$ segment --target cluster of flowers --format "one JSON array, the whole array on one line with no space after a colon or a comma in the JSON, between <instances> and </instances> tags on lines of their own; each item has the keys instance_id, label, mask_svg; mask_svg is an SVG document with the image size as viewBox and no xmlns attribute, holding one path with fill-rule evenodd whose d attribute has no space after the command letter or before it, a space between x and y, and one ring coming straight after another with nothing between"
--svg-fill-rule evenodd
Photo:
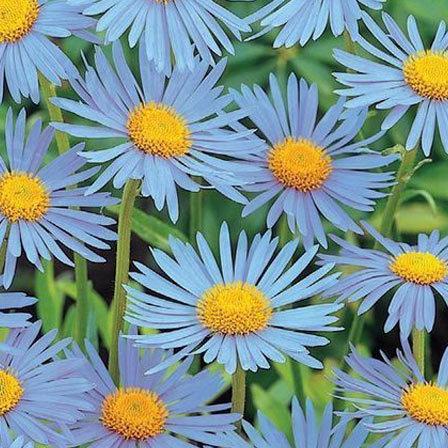
<instances>
[{"instance_id":1,"label":"cluster of flowers","mask_svg":"<svg viewBox=\"0 0 448 448\"><path fill-rule=\"evenodd\" d=\"M266 226L271 229L283 214L291 231L300 235L306 251L295 261L299 241L290 241L277 252L278 240L268 231L249 240L243 231L233 251L227 224L221 225L218 262L202 234L197 234L197 247L174 238L170 240L172 257L157 249L151 253L164 276L139 263L131 277L149 292L127 287L129 333L119 341L120 385L116 385L93 347L86 341L85 354L69 340L55 341L55 331L39 337L40 322L29 324L29 314L9 311L31 305L36 300L23 294L4 292L0 297L0 326L11 330L0 348L0 446L32 448L34 442L55 447L87 445L98 448L189 447L199 445L221 447L290 447L288 440L260 414L260 432L244 421L244 439L233 430L241 415L228 412L229 404L208 404L222 389L221 375L206 370L189 376L192 355L200 355L206 363L221 363L230 374L238 368L254 371L289 358L317 369L323 366L308 350L329 342L314 332L337 331L335 314L347 300L363 300L358 313L364 313L393 290L385 332L399 324L404 350L396 352L402 367L398 368L384 355L383 360L365 359L353 350L346 360L357 376L336 370L336 384L346 399L356 404L357 412L341 414L333 428L333 410L330 404L319 427L310 401L303 411L295 400L291 404L296 448L360 448L371 431L385 434L371 447L443 447L448 445L448 353L443 358L436 383L427 382L417 366L406 340L412 328L431 330L435 320L435 292L448 301L448 238L420 235L416 248L387 239L366 223L358 225L342 207L368 212L394 182L394 172L378 172L398 159L396 155L383 155L368 148L412 108L418 108L405 146L412 150L420 140L425 155L430 153L437 124L445 148L448 152L448 34L442 22L430 48L424 46L413 17L408 20L408 38L390 16L383 14L385 33L361 7L380 9L383 0L274 0L244 21L210 0L1 0L0 5L0 93L4 82L17 103L25 96L39 103L39 74L56 85L67 78L81 101L53 97L52 104L96 124L88 125L53 123L42 131L42 122L35 121L26 139L26 115L23 109L15 120L9 109L5 129L7 162L0 158L0 239L6 254L0 283L8 290L14 279L17 261L23 255L40 271L44 260L57 259L72 267L66 248L95 263L104 260L91 249L107 249L115 238L112 219L91 210L119 202L108 193L99 192L110 180L118 190L130 179L141 180L141 195L152 198L159 211L166 206L173 223L179 218L177 187L194 193L205 185L244 205L243 217L271 201ZM345 31L379 62L337 50L334 57L350 71L335 75L346 88L338 92L342 98L318 121L318 88L290 74L285 102L275 75L269 79L270 96L257 85L226 93L217 84L227 63L212 56L234 49L220 22L238 39L261 19L262 33L281 27L274 46L290 46L320 37L329 22L334 36ZM98 45L93 66L87 63L84 77L51 39L75 35L98 44L95 28L112 44L112 65ZM322 217L344 232L370 233L384 250L361 249L337 237L330 236L342 249L340 256L319 254L319 268L307 276L301 275L327 241ZM120 145L98 151L85 151L81 143L47 164L45 160L55 129L80 138L122 138ZM390 111L379 133L364 140L357 139L371 105ZM140 81L129 67L118 39L129 29L129 46L139 45ZM374 46L357 33L360 19L386 50ZM347 264L360 269L340 279L332 268ZM305 306L303 301L317 295L336 300ZM360 420L347 439L346 428L353 417ZM109 165L90 185L84 186L100 169L102 164ZM158 330L140 336L136 327ZM233 112L224 111L230 103L237 106ZM96 166L81 171L88 162Z\"/></svg>"}]
</instances>

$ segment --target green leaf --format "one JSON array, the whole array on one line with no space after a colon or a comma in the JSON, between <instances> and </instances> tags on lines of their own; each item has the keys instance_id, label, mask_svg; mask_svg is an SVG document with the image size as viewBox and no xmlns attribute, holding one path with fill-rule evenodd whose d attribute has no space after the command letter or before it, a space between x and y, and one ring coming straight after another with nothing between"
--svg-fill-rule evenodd
<instances>
[{"instance_id":1,"label":"green leaf","mask_svg":"<svg viewBox=\"0 0 448 448\"><path fill-rule=\"evenodd\" d=\"M62 323L63 310L64 304L64 295L58 290L54 276L54 264L50 261L43 261L44 272L43 273L37 270L35 274L35 295L39 300L37 304L37 312L39 317L42 321L43 331L47 332L55 328L60 328Z\"/></svg>"},{"instance_id":2,"label":"green leaf","mask_svg":"<svg viewBox=\"0 0 448 448\"><path fill-rule=\"evenodd\" d=\"M411 186L418 189L423 189L433 196L435 198L448 200L448 161L441 161L443 162L433 163L420 169L416 175L412 177Z\"/></svg>"},{"instance_id":3,"label":"green leaf","mask_svg":"<svg viewBox=\"0 0 448 448\"><path fill-rule=\"evenodd\" d=\"M428 203L415 203L408 205L404 205L396 215L397 227L400 233L416 234L421 233L428 233L433 230L438 229L443 232L448 230L448 214L439 209L435 214Z\"/></svg>"},{"instance_id":4,"label":"green leaf","mask_svg":"<svg viewBox=\"0 0 448 448\"><path fill-rule=\"evenodd\" d=\"M165 251L170 251L168 240L169 236L171 235L184 241L188 241L187 237L179 230L175 227L152 216L136 208L135 207L132 216L132 231L144 241L152 246L156 247ZM114 215L118 217L119 210L119 206L111 206L106 209Z\"/></svg>"}]
</instances>

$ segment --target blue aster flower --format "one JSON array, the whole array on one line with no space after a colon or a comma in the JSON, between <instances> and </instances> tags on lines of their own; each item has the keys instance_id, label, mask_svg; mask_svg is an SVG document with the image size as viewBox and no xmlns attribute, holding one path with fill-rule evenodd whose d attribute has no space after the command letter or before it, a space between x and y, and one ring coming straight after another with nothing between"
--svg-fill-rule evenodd
<instances>
[{"instance_id":1,"label":"blue aster flower","mask_svg":"<svg viewBox=\"0 0 448 448\"><path fill-rule=\"evenodd\" d=\"M106 42L115 42L129 29L128 41L131 48L135 46L139 41L144 43L145 47L146 59L154 63L154 67L161 72L169 74L172 66L171 61L173 56L178 70L195 70L195 51L208 64L214 65L214 55L222 56L222 48L234 55L234 48L223 26L237 39L241 41L241 32L252 31L247 22L212 0L69 0L69 4L84 6L84 15L102 15L98 22L97 31L106 31L105 36Z\"/></svg>"},{"instance_id":2,"label":"blue aster flower","mask_svg":"<svg viewBox=\"0 0 448 448\"><path fill-rule=\"evenodd\" d=\"M322 364L310 355L307 347L326 345L329 341L324 337L312 333L339 330L331 326L338 318L332 315L342 306L334 303L310 305L303 305L302 301L321 293L336 282L338 274L325 275L332 269L332 265L325 266L298 281L300 275L312 260L317 250L317 245L306 252L288 268L287 267L298 247L298 240L291 241L274 257L279 238L271 239L271 233L258 234L250 244L244 231L240 233L234 258L227 224L223 223L220 234L220 267L201 233L197 234L198 252L189 244L174 238L169 239L174 259L156 249L152 250L153 258L168 280L140 263L134 263L140 272L130 274L132 278L152 292L148 294L127 286L128 304L126 318L130 323L159 330L158 334L134 336L137 344L142 346L180 349L176 354L150 370L157 371L177 360L194 353L202 353L205 363L216 361L224 366L229 373L234 373L238 362L243 369L255 371L259 368L269 368L269 361L285 362L285 354L297 361L315 368L321 368Z\"/></svg>"},{"instance_id":3,"label":"blue aster flower","mask_svg":"<svg viewBox=\"0 0 448 448\"><path fill-rule=\"evenodd\" d=\"M348 425L351 419L346 417L341 418L333 427L333 408L331 402L325 407L322 419L319 424L314 407L311 401L307 398L305 411L301 408L297 398L294 397L292 401L292 428L294 443L291 445L283 432L279 431L260 411L258 414L259 432L249 423L243 420L243 427L251 444L255 448L357 448L363 446L369 434L369 430L365 426L363 421L357 423L355 427L351 430L347 438L346 435ZM369 446L369 448L382 448L383 442Z\"/></svg>"},{"instance_id":4,"label":"blue aster flower","mask_svg":"<svg viewBox=\"0 0 448 448\"><path fill-rule=\"evenodd\" d=\"M72 85L82 99L81 103L67 99L55 98L53 104L95 122L98 126L53 123L56 128L82 138L97 138L116 137L124 139L124 143L109 149L86 152L82 155L95 164L113 161L86 192L91 193L96 191L112 179L115 188L121 188L128 179L142 179L142 194L153 198L157 209L161 210L166 202L171 220L176 221L179 213L178 206L177 187L190 191L198 191L201 186L190 177L199 175L210 185L233 200L244 203L246 199L232 186L241 184L251 172L258 170L243 162L223 158L236 158L261 148L259 141L248 138L250 132L224 129L248 114L243 111L226 113L221 110L232 101L229 95L221 95L222 87L215 86L227 63L222 59L210 72L206 62L198 62L192 72L181 72L176 68L167 82L163 74L156 72L154 66L146 61L142 47L140 53L140 67L143 89L138 85L124 58L121 45L117 41L113 46L114 71L99 48L95 54L96 68L88 67L85 81L76 82Z\"/></svg>"},{"instance_id":5,"label":"blue aster flower","mask_svg":"<svg viewBox=\"0 0 448 448\"><path fill-rule=\"evenodd\" d=\"M355 374L352 376L338 369L335 373L337 387L347 401L354 404L358 410L350 415L359 418L374 418L371 423L365 423L370 431L385 435L382 440L390 439L383 448L402 448L407 447L436 448L448 446L448 350L446 350L440 364L437 379L433 381L427 381L419 369L406 340L402 340L403 350L397 350L398 359L393 362L382 352L382 360L361 357L354 348L346 359Z\"/></svg>"},{"instance_id":6,"label":"blue aster flower","mask_svg":"<svg viewBox=\"0 0 448 448\"><path fill-rule=\"evenodd\" d=\"M303 47L310 39L317 40L329 25L334 36L340 36L346 29L355 41L359 36L358 29L358 22L361 18L363 6L376 10L382 9L382 4L387 0L273 0L246 19L249 24L261 20L262 31L249 38L254 39L278 27L283 27L274 41L274 49L283 46L288 48L298 43Z\"/></svg>"},{"instance_id":7,"label":"blue aster flower","mask_svg":"<svg viewBox=\"0 0 448 448\"><path fill-rule=\"evenodd\" d=\"M38 322L25 329L12 329L5 342L11 349L7 351L0 350L0 445L7 448L15 436L21 436L26 440L59 448L66 447L71 440L66 426L74 423L82 417L84 412L91 409L85 393L91 389L92 385L82 377L80 370L83 363L74 359L59 359L58 355L72 340L66 339L53 343L56 337L57 331L51 331L39 339L38 334L42 325Z\"/></svg>"},{"instance_id":8,"label":"blue aster flower","mask_svg":"<svg viewBox=\"0 0 448 448\"><path fill-rule=\"evenodd\" d=\"M3 96L3 87L5 79L11 96L19 104L22 96L30 99L35 103L39 102L38 72L54 84L60 85L62 79L67 79L78 76L78 71L71 61L52 40L74 35L94 42L98 41L89 30L96 25L96 20L82 15L82 8L68 5L66 0L1 0L0 5L0 104Z\"/></svg>"},{"instance_id":9,"label":"blue aster flower","mask_svg":"<svg viewBox=\"0 0 448 448\"><path fill-rule=\"evenodd\" d=\"M401 30L394 20L384 12L383 19L386 33L367 15L363 15L364 22L373 36L385 49L378 48L360 36L358 42L366 51L377 58L378 62L350 54L341 50L335 50L335 59L355 73L335 73L338 81L349 88L338 90L341 95L352 97L346 104L347 107L355 107L376 105L377 109L390 110L382 125L383 130L388 130L396 123L411 109L417 109L405 146L408 150L413 149L420 140L424 154L429 156L433 143L437 124L445 151L448 152L448 36L445 23L441 22L431 46L426 46L423 42L413 16L409 16L407 24L408 38Z\"/></svg>"},{"instance_id":10,"label":"blue aster flower","mask_svg":"<svg viewBox=\"0 0 448 448\"><path fill-rule=\"evenodd\" d=\"M24 438L22 437L20 437L13 441L11 445L9 445L9 448L34 448L34 444L31 442L26 443Z\"/></svg>"},{"instance_id":11,"label":"blue aster flower","mask_svg":"<svg viewBox=\"0 0 448 448\"><path fill-rule=\"evenodd\" d=\"M227 433L233 433L234 423L240 418L239 414L223 412L230 408L229 404L207 405L223 388L223 380L219 374L214 374L206 370L192 376L187 373L192 360L182 362L168 374L166 369L161 369L157 374L145 375L147 370L163 362L171 352L157 349L150 349L142 352L133 346L131 340L121 336L119 345L120 387L116 386L93 346L86 340L86 349L89 363L80 350L75 347L73 357L84 360L86 378L96 386L90 394L90 402L94 410L86 412L84 418L71 427L77 445L88 444L92 448L108 447L123 448L194 447L196 442L215 447L230 447ZM135 330L131 327L130 333L135 335Z\"/></svg>"},{"instance_id":12,"label":"blue aster flower","mask_svg":"<svg viewBox=\"0 0 448 448\"><path fill-rule=\"evenodd\" d=\"M16 268L17 260L23 253L30 262L42 271L41 258L49 260L53 257L72 267L72 262L62 250L60 244L93 262L106 261L84 245L89 245L96 248L105 249L110 248L103 240L115 240L117 235L105 226L115 223L112 219L90 211L74 210L70 207L101 207L118 202L107 193L100 193L86 196L86 187L67 189L92 177L99 170L95 168L79 171L87 162L77 154L85 146L79 145L45 165L42 164L54 135L54 129L49 127L41 131L42 124L40 120L36 120L25 142L25 130L26 116L24 108L19 114L14 127L12 110L9 109L6 117L5 138L8 164L0 156L0 244L7 240L6 259L1 283L7 288L11 285Z\"/></svg>"},{"instance_id":13,"label":"blue aster flower","mask_svg":"<svg viewBox=\"0 0 448 448\"><path fill-rule=\"evenodd\" d=\"M37 301L34 297L30 297L23 293L0 293L0 328L20 328L27 327L29 324L28 320L32 317L29 313L25 313L7 312L12 309L18 309L33 305Z\"/></svg>"},{"instance_id":14,"label":"blue aster flower","mask_svg":"<svg viewBox=\"0 0 448 448\"><path fill-rule=\"evenodd\" d=\"M405 243L399 243L383 237L370 225L363 223L364 227L385 250L371 250L357 247L335 236L331 238L343 248L340 255L320 255L324 263L332 262L338 265L350 265L360 269L340 279L339 283L326 293L330 297L339 296L339 300L362 301L357 313L362 314L372 307L387 294L393 291L393 296L388 309L389 314L383 329L388 333L398 322L402 334L407 337L413 328L420 330L425 329L429 332L433 328L436 310L434 292L438 293L448 305L448 238L440 238L439 231L433 231L429 236L419 233L417 245L411 246Z\"/></svg>"},{"instance_id":15,"label":"blue aster flower","mask_svg":"<svg viewBox=\"0 0 448 448\"><path fill-rule=\"evenodd\" d=\"M316 85L309 86L302 78L299 84L294 74L289 77L287 91L287 105L284 104L276 77L271 74L270 79L271 100L259 86L255 85L253 91L243 84L241 93L233 91L234 99L242 108L250 108L250 118L267 140L264 151L251 158L251 164L260 168L258 172L252 174L243 189L257 194L243 209L243 216L247 216L271 200L276 198L267 216L267 227L273 227L281 215L285 212L292 233L297 229L304 239L305 248L311 246L316 238L325 248L327 243L320 214L341 230L362 233L360 228L341 206L363 211L373 211L375 200L386 195L378 191L391 185L393 180L393 173L372 171L385 166L396 160L396 155L384 156L365 147L376 140L381 134L362 141L352 142L363 126L367 113L366 109L344 111L344 99L340 100L317 122L318 93Z\"/></svg>"}]
</instances>

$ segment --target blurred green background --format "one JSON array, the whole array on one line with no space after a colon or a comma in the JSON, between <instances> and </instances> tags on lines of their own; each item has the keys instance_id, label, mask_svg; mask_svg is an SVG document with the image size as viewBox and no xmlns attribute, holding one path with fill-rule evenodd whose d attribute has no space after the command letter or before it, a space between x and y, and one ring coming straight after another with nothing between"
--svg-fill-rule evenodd
<instances>
[{"instance_id":1,"label":"blurred green background","mask_svg":"<svg viewBox=\"0 0 448 448\"><path fill-rule=\"evenodd\" d=\"M338 99L333 91L338 87L332 76L332 72L342 70L332 57L333 48L344 48L344 37L334 38L328 30L317 42L310 42L303 48L296 46L290 49L272 49L272 43L277 30L254 41L235 44L235 55L229 55L227 69L221 82L227 87L239 88L242 83L266 87L269 73L276 73L283 86L289 73L293 72L318 86L320 94L320 109L322 113ZM167 236L171 233L187 240L191 235L191 201L202 201L202 217L199 226L216 250L219 227L222 221L228 221L234 240L243 227L251 236L265 229L266 208L245 219L241 219L241 207L210 190L205 190L200 197L181 193L181 210L179 222L173 227L165 213L158 213L149 199L140 199L134 217L131 258L153 265L147 246L152 245L168 251ZM396 237L412 243L419 232L428 232L437 228L444 234L448 233L448 159L437 137L430 161L422 166L411 179L397 216ZM45 331L55 327L61 329L61 336L71 335L76 295L72 272L62 265L56 265L54 274L51 265L44 274L37 273L26 264L22 264L12 290L23 290L40 298L36 313L43 321ZM249 375L248 419L253 420L256 408L263 411L278 427L291 437L289 404L294 388L290 364L274 365L272 369ZM105 322L110 322L109 304L113 294L114 254L112 250L104 254L108 261L104 265L89 265L91 299L90 304L89 337L106 357L109 343L109 329ZM305 380L305 392L321 410L332 397L331 368L341 363L347 337L345 331L332 335L330 345L312 352L326 364L323 371L302 370ZM447 0L388 0L384 7L403 27L409 14L416 16L422 34L429 45L440 21L448 19ZM362 340L362 352L377 355L380 348L392 357L399 342L397 332L384 335L382 328L386 317L388 301L383 299L367 317L367 323ZM434 367L438 365L441 353L448 343L448 334L446 330L446 306L440 299L435 330L431 334L431 360ZM74 37L60 43L83 73L81 52L92 62L93 47ZM402 121L373 147L379 151L405 142L410 126L410 119ZM242 18L260 7L266 2L221 2ZM0 148L4 152L3 134L6 111L11 105L17 112L22 106L15 105L8 95L0 108ZM371 110L364 131L367 136L377 132L384 114ZM38 117L49 120L43 104L36 106L29 102L24 102L29 117L28 126ZM107 148L112 142L105 140L87 141L87 148ZM384 203L380 202L374 214L368 220L377 225L380 220ZM128 60L135 69L138 63L137 52L127 50ZM69 86L65 84L57 91L62 96L75 97ZM348 327L352 317L350 312L342 311L341 316L343 326ZM362 245L371 246L371 242L350 234L345 236ZM65 116L68 121L82 121L75 116ZM55 147L49 157L56 157ZM356 219L366 218L358 212ZM326 230L336 232L328 224ZM229 398L227 390L222 399ZM113 215L117 210L106 210ZM114 191L114 195L119 196L120 191ZM373 13L377 20L380 13Z\"/></svg>"}]
</instances>

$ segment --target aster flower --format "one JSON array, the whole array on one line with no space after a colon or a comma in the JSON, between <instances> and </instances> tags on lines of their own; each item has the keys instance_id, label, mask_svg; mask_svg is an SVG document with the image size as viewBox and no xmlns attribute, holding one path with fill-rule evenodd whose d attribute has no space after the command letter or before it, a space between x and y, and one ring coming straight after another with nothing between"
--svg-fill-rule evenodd
<instances>
[{"instance_id":1,"label":"aster flower","mask_svg":"<svg viewBox=\"0 0 448 448\"><path fill-rule=\"evenodd\" d=\"M432 448L448 446L448 350L446 350L441 362L436 381L426 381L419 369L410 349L408 342L402 339L403 351L397 350L398 363L393 363L382 353L382 360L361 357L354 348L346 359L355 374L356 378L338 369L335 373L338 390L343 393L346 400L355 404L358 410L351 415L360 418L367 417L375 419L370 423L365 424L370 431L385 434L385 438L389 437L390 441L383 446L387 448L398 448L405 447Z\"/></svg>"},{"instance_id":2,"label":"aster flower","mask_svg":"<svg viewBox=\"0 0 448 448\"><path fill-rule=\"evenodd\" d=\"M406 37L394 20L384 12L383 19L386 33L367 15L363 14L365 24L375 38L380 42L384 49L379 49L360 36L358 42L365 50L377 58L380 62L374 62L363 57L353 55L341 50L335 50L335 59L355 73L335 73L337 80L349 88L338 90L339 94L353 98L346 102L346 107L370 106L376 104L377 109L391 110L382 124L383 130L388 130L404 116L410 108L417 109L406 143L407 150L413 149L420 140L425 155L429 155L433 144L436 125L438 126L445 151L448 152L448 36L445 23L441 22L431 46L427 48L422 40L413 16L408 17L407 28L409 37Z\"/></svg>"},{"instance_id":3,"label":"aster flower","mask_svg":"<svg viewBox=\"0 0 448 448\"><path fill-rule=\"evenodd\" d=\"M248 131L231 131L224 128L248 114L242 110L226 114L221 110L232 101L229 95L221 96L222 88L214 85L222 74L226 64L223 59L207 74L208 66L206 62L197 62L193 72L181 72L176 68L167 83L164 75L156 72L153 65L146 61L144 54L140 50L140 67L143 89L139 87L126 62L120 45L117 41L113 46L114 71L99 48L95 51L96 70L88 66L85 82L76 82L72 85L82 99L82 103L60 98L53 99L55 105L100 124L96 127L80 125L53 123L56 128L82 138L120 137L126 139L124 143L109 149L82 153L90 162L99 163L113 161L86 192L91 193L96 191L112 179L115 188L121 188L128 179L142 179L142 194L153 198L156 206L160 211L167 202L169 215L174 222L178 219L178 201L176 187L196 192L201 187L192 179L191 175L201 176L206 182L235 201L245 203L245 198L231 185L238 184L256 169L246 163L224 160L223 157L234 157L260 149L260 141L248 138Z\"/></svg>"},{"instance_id":4,"label":"aster flower","mask_svg":"<svg viewBox=\"0 0 448 448\"><path fill-rule=\"evenodd\" d=\"M327 291L326 295L330 297L338 295L340 300L362 301L358 311L359 315L366 312L389 292L393 291L393 296L388 310L389 314L384 328L387 333L398 323L402 334L407 337L414 326L419 330L425 329L429 332L433 328L436 310L434 292L439 293L448 305L448 238L440 238L439 231L433 231L429 236L419 233L417 246L395 242L382 236L370 225L363 223L364 227L385 250L375 250L359 248L335 236L331 236L343 249L340 255L320 255L324 263L332 262L338 265L348 265L360 268L357 272L343 277L337 285Z\"/></svg>"},{"instance_id":5,"label":"aster flower","mask_svg":"<svg viewBox=\"0 0 448 448\"><path fill-rule=\"evenodd\" d=\"M261 26L265 28L249 39L254 39L278 27L283 27L274 41L274 49L283 46L289 48L298 43L303 47L310 39L317 40L329 25L334 36L340 36L346 29L355 41L359 36L358 29L358 22L361 16L363 6L377 10L381 9L385 0L273 0L246 19L250 24L261 20Z\"/></svg>"},{"instance_id":6,"label":"aster flower","mask_svg":"<svg viewBox=\"0 0 448 448\"><path fill-rule=\"evenodd\" d=\"M0 352L0 443L2 447L10 445L13 436L21 436L28 440L58 448L67 446L69 434L66 429L68 424L72 424L83 416L83 412L92 408L85 397L85 392L91 389L91 384L82 377L79 370L83 363L74 359L57 359L58 354L70 343L71 339L64 339L53 344L57 333L56 329L38 339L41 324L38 322L25 329L12 329L5 342L13 350Z\"/></svg>"},{"instance_id":7,"label":"aster flower","mask_svg":"<svg viewBox=\"0 0 448 448\"><path fill-rule=\"evenodd\" d=\"M76 446L88 443L91 448L107 447L122 448L192 447L198 442L212 446L229 447L227 432L233 433L233 423L239 419L240 415L220 412L229 408L230 404L216 405L207 405L222 389L223 381L219 374L214 374L205 370L193 376L187 375L192 359L183 362L168 374L164 368L156 374L146 375L147 370L163 362L170 352L156 349L150 349L143 352L133 346L132 341L122 336L119 341L120 387L117 388L93 346L86 340L86 346L89 362L76 346L72 356L85 361L85 375L96 387L89 395L93 410L86 413L84 419L78 422L71 428L76 441ZM131 327L130 333L135 335L135 329Z\"/></svg>"},{"instance_id":8,"label":"aster flower","mask_svg":"<svg viewBox=\"0 0 448 448\"><path fill-rule=\"evenodd\" d=\"M276 76L270 75L271 101L261 88L255 84L253 91L243 85L241 93L233 91L235 101L243 108L250 108L250 117L268 142L263 152L252 157L251 163L261 169L250 177L243 189L258 194L243 208L243 216L247 216L272 199L276 198L267 216L267 224L270 228L277 222L282 213L286 214L291 231L295 232L296 226L304 239L305 248L311 246L316 238L325 248L327 243L320 216L322 215L341 230L362 233L361 229L339 204L362 211L373 211L376 199L385 195L377 190L391 186L394 174L368 171L386 166L397 159L395 155L383 156L365 147L377 139L379 134L363 141L352 142L364 124L367 109L344 111L344 99L339 100L317 123L318 93L315 84L309 87L303 78L299 83L292 73L288 80L287 95L287 110L282 99Z\"/></svg>"},{"instance_id":9,"label":"aster flower","mask_svg":"<svg viewBox=\"0 0 448 448\"><path fill-rule=\"evenodd\" d=\"M316 413L313 404L308 398L306 404L306 411L302 410L296 397L292 399L292 429L294 442L292 446L283 432L279 431L260 411L257 415L260 429L258 432L250 423L243 421L243 427L251 444L255 448L347 448L362 447L367 438L369 433L363 422L359 422L350 432L348 437L345 436L350 418L345 417L340 419L338 423L333 426L333 408L331 402L326 406L324 412L321 422L318 424ZM383 444L376 444L368 446L371 448L380 448Z\"/></svg>"},{"instance_id":10,"label":"aster flower","mask_svg":"<svg viewBox=\"0 0 448 448\"><path fill-rule=\"evenodd\" d=\"M25 110L21 110L14 127L12 110L8 109L5 134L8 166L0 156L0 244L7 240L6 258L2 282L5 287L9 287L13 279L18 258L24 253L29 262L42 270L41 258L49 260L53 256L69 266L73 266L72 262L62 250L60 244L70 249L91 261L100 262L105 260L83 244L103 249L110 248L102 240L115 240L116 234L105 227L115 222L111 219L96 213L71 209L70 207L100 207L117 203L108 192L85 196L86 188L67 188L91 178L99 169L93 168L79 172L78 170L85 165L86 160L77 154L84 146L78 145L42 167L42 165L55 131L50 127L41 131L41 120L36 120L25 142L25 127L26 117Z\"/></svg>"},{"instance_id":11,"label":"aster flower","mask_svg":"<svg viewBox=\"0 0 448 448\"><path fill-rule=\"evenodd\" d=\"M0 293L0 328L22 328L29 325L28 319L32 317L29 313L19 313L7 312L12 309L23 308L34 304L37 300L33 297L29 297L22 293Z\"/></svg>"},{"instance_id":12,"label":"aster flower","mask_svg":"<svg viewBox=\"0 0 448 448\"><path fill-rule=\"evenodd\" d=\"M0 5L0 103L2 102L4 81L6 81L10 94L18 104L21 100L21 96L28 97L35 103L39 102L38 72L55 85L61 85L61 79L67 79L78 76L78 71L70 60L51 39L75 35L94 42L98 41L88 30L96 25L96 20L83 16L80 7L68 5L66 0L1 0Z\"/></svg>"},{"instance_id":13,"label":"aster flower","mask_svg":"<svg viewBox=\"0 0 448 448\"><path fill-rule=\"evenodd\" d=\"M133 324L160 330L158 334L134 336L137 344L141 346L182 349L151 370L158 371L176 360L194 353L203 353L204 361L208 363L215 361L224 365L229 373L234 373L238 362L244 370L256 371L258 367L269 368L269 361L285 362L284 354L297 361L315 368L321 368L322 364L310 355L307 347L321 346L330 342L324 337L315 335L314 332L339 330L331 326L338 318L332 315L342 306L334 303L301 306L291 309L283 309L287 306L299 305L301 301L321 293L336 282L338 274L325 275L332 269L332 265L325 266L297 282L298 277L312 260L317 250L317 246L304 253L291 267L287 267L299 245L297 240L288 242L277 256L273 256L278 243L278 237L272 240L270 232L256 236L250 245L244 231L240 234L234 259L227 225L223 223L220 234L220 268L202 234L197 234L198 253L188 244L174 238L170 238L170 246L175 259L156 249L152 250L155 262L169 278L166 279L140 263L134 263L140 272L130 274L133 279L163 299L127 286L128 306L126 319Z\"/></svg>"},{"instance_id":14,"label":"aster flower","mask_svg":"<svg viewBox=\"0 0 448 448\"><path fill-rule=\"evenodd\" d=\"M245 20L239 18L228 10L212 0L111 0L106 2L102 0L69 0L69 4L78 5L84 5L84 14L91 15L102 14L97 27L97 31L106 31L105 36L106 42L115 42L129 29L128 41L131 48L135 46L140 40L145 46L146 59L152 62L157 71L169 74L171 70L171 61L173 53L177 69L194 71L196 64L194 55L196 50L204 61L209 65L215 64L213 54L222 56L222 48L234 55L234 48L228 36L219 22L223 24L234 37L241 41L241 32L251 31L250 27Z\"/></svg>"}]
</instances>

